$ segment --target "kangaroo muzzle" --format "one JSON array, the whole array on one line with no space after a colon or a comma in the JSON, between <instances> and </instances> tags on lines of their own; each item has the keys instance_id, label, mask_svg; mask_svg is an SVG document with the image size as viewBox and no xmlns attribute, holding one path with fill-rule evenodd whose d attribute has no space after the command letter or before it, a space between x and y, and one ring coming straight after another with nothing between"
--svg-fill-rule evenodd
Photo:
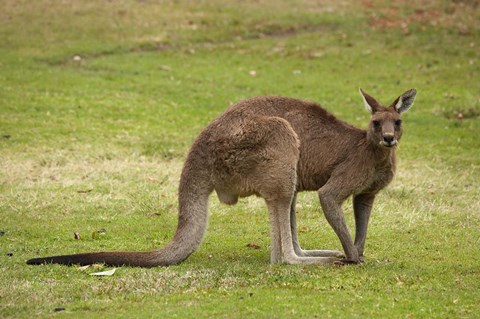
<instances>
[{"instance_id":1,"label":"kangaroo muzzle","mask_svg":"<svg viewBox=\"0 0 480 319\"><path fill-rule=\"evenodd\" d=\"M383 138L380 144L389 147L391 147L397 144L397 139L396 139L394 134L390 133L385 133L387 134L383 134Z\"/></svg>"}]
</instances>

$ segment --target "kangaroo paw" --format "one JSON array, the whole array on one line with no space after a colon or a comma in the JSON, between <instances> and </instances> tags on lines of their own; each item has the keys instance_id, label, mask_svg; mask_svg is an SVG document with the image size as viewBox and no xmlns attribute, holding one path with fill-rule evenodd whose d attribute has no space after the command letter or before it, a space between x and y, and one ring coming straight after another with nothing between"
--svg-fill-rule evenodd
<instances>
[{"instance_id":1,"label":"kangaroo paw","mask_svg":"<svg viewBox=\"0 0 480 319\"><path fill-rule=\"evenodd\" d=\"M330 257L343 258L345 257L343 253L343 252L335 250L303 250L301 256L310 257Z\"/></svg>"},{"instance_id":2,"label":"kangaroo paw","mask_svg":"<svg viewBox=\"0 0 480 319\"><path fill-rule=\"evenodd\" d=\"M351 260L344 258L335 262L335 265L343 266L346 265L354 265L359 264L363 262L364 261L360 259L358 260Z\"/></svg>"}]
</instances>

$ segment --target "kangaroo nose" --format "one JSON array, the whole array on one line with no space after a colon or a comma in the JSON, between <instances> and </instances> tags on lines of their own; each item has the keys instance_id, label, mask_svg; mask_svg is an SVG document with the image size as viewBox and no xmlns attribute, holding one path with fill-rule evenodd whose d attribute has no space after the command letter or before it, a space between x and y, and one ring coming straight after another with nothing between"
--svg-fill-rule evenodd
<instances>
[{"instance_id":1,"label":"kangaroo nose","mask_svg":"<svg viewBox=\"0 0 480 319\"><path fill-rule=\"evenodd\" d=\"M391 143L393 142L395 137L394 136L394 135L387 134L389 135L384 135L383 138L385 142L390 144Z\"/></svg>"}]
</instances>

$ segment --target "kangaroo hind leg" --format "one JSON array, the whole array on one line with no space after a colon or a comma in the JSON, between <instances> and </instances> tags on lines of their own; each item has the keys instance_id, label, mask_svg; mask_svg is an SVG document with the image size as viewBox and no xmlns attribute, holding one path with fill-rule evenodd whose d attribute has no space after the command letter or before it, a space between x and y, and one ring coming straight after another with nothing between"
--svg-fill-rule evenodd
<instances>
[{"instance_id":1,"label":"kangaroo hind leg","mask_svg":"<svg viewBox=\"0 0 480 319\"><path fill-rule=\"evenodd\" d=\"M328 264L336 262L338 259L334 257L306 257L298 256L294 249L294 241L292 237L292 230L291 226L290 213L296 190L296 169L299 157L299 143L296 135L289 123L283 119L275 118L264 119L267 129L272 133L264 140L268 141L264 146L262 153L263 157L256 167L252 181L254 181L256 190L265 200L267 204L271 226L271 232L272 247L271 260L274 264L280 262L290 264Z\"/></svg>"},{"instance_id":2,"label":"kangaroo hind leg","mask_svg":"<svg viewBox=\"0 0 480 319\"><path fill-rule=\"evenodd\" d=\"M290 221L292 237L293 247L296 254L300 257L334 257L341 258L345 256L341 251L335 250L303 250L300 245L298 238L298 229L296 221L296 194L295 194L292 201L290 211Z\"/></svg>"},{"instance_id":3,"label":"kangaroo hind leg","mask_svg":"<svg viewBox=\"0 0 480 319\"><path fill-rule=\"evenodd\" d=\"M272 262L279 262L278 259L283 263L290 264L332 264L340 260L334 256L327 257L323 256L308 257L304 256L298 256L294 250L291 229L289 212L290 212L290 200L284 199L278 199L270 201L267 201L271 225L272 249ZM273 256L277 258L277 260L273 260ZM278 258L278 254L280 254L280 258Z\"/></svg>"}]
</instances>

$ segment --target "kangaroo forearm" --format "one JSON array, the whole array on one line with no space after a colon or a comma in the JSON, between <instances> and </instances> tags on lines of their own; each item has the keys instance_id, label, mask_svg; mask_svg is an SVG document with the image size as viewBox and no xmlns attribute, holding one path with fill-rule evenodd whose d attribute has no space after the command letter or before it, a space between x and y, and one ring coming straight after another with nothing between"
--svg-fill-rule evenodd
<instances>
[{"instance_id":1,"label":"kangaroo forearm","mask_svg":"<svg viewBox=\"0 0 480 319\"><path fill-rule=\"evenodd\" d=\"M359 255L351 237L341 208L341 202L337 203L331 195L326 194L320 190L320 202L326 218L329 223L334 230L338 237L341 243L348 261L359 262Z\"/></svg>"},{"instance_id":2,"label":"kangaroo forearm","mask_svg":"<svg viewBox=\"0 0 480 319\"><path fill-rule=\"evenodd\" d=\"M376 195L366 194L354 196L353 205L355 220L356 229L355 234L355 240L354 244L360 256L363 256L364 247L368 226L369 219L370 217L374 199Z\"/></svg>"}]
</instances>

